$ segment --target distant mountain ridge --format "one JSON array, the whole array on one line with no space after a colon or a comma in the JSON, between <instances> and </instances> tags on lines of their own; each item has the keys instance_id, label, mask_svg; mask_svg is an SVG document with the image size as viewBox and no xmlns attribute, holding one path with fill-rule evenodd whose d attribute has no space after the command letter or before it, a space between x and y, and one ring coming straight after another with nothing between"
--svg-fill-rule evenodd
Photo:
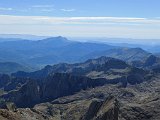
<instances>
[{"instance_id":1,"label":"distant mountain ridge","mask_svg":"<svg viewBox=\"0 0 160 120\"><path fill-rule=\"evenodd\" d=\"M73 63L86 61L88 59L93 59L102 56L110 57L120 59L127 62L128 63L136 66L137 67L148 67L142 64L147 60L147 58L151 56L152 54L140 48L126 48L119 46L113 46L101 43L80 42L72 41L71 41L64 37L60 36L56 37L46 38L44 39L35 41L31 40L26 40L8 41L4 41L0 43L0 62L4 62L8 61L11 62L15 62L24 66L30 66L35 70L42 68L47 65L51 65L61 63ZM10 72L14 72L16 71L12 71ZM156 57L158 56L153 55Z\"/></svg>"},{"instance_id":2,"label":"distant mountain ridge","mask_svg":"<svg viewBox=\"0 0 160 120\"><path fill-rule=\"evenodd\" d=\"M140 61L145 59L151 55L151 53L149 53L146 51L140 48L113 48L115 49L110 49L105 51L95 52L92 53L87 55L86 57L91 58L97 57L100 56L104 56L111 57L123 60L128 62L135 61Z\"/></svg>"},{"instance_id":3,"label":"distant mountain ridge","mask_svg":"<svg viewBox=\"0 0 160 120\"><path fill-rule=\"evenodd\" d=\"M48 36L40 36L25 34L0 34L0 38L13 39L25 39L34 40L38 40L48 38Z\"/></svg>"},{"instance_id":4,"label":"distant mountain ridge","mask_svg":"<svg viewBox=\"0 0 160 120\"><path fill-rule=\"evenodd\" d=\"M21 65L17 63L11 62L0 62L0 73L3 73L10 74L14 72L23 71L27 71L25 72L29 71L27 72L32 71L32 69L28 67Z\"/></svg>"},{"instance_id":5,"label":"distant mountain ridge","mask_svg":"<svg viewBox=\"0 0 160 120\"><path fill-rule=\"evenodd\" d=\"M1 42L0 47L0 51L1 57L0 55L0 60L4 62L6 61L17 62L21 64L29 64L37 66L41 66L63 62L79 62L80 58L94 51L98 51L110 49L115 47L104 44L92 43L85 43L70 41L63 37L59 36L59 37L46 38L46 39L35 41L25 40L15 41L11 41Z\"/></svg>"}]
</instances>

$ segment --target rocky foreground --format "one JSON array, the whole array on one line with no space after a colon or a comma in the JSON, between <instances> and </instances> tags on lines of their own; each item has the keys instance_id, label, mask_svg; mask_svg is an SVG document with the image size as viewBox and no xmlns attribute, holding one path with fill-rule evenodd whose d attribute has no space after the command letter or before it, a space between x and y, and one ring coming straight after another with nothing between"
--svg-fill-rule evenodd
<instances>
[{"instance_id":1,"label":"rocky foreground","mask_svg":"<svg viewBox=\"0 0 160 120\"><path fill-rule=\"evenodd\" d=\"M135 85L126 87L127 88L121 88L117 85L106 85L87 90L85 91L81 91L73 95L59 98L51 102L48 102L35 105L33 108L14 108L12 104L12 106L7 106L8 110L2 109L0 111L0 119L9 120L36 120L34 119L43 120L98 120L159 120L160 118L160 77L153 77L152 80Z\"/></svg>"}]
</instances>

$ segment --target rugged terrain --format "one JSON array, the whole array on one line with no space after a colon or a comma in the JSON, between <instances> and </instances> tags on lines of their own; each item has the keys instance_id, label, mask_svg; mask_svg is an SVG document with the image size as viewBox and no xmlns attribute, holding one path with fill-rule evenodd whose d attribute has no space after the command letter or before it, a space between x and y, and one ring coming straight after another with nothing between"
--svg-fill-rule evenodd
<instances>
[{"instance_id":1,"label":"rugged terrain","mask_svg":"<svg viewBox=\"0 0 160 120\"><path fill-rule=\"evenodd\" d=\"M159 91L160 91L159 86L160 84L159 77L154 77L149 81L147 81L140 84L127 86L126 88L121 87L118 85L106 85L92 89L92 88L87 90L83 90L73 95L60 98L53 100L55 101L43 103L35 105L33 108L19 108L14 111L13 109L9 108L8 107L9 111L7 110L1 110L0 114L2 117L10 119L10 118L15 119L20 119L25 120L36 119L45 120L43 119L54 120L117 120L117 116L120 120L159 120L160 112L160 108L159 103L160 98ZM7 113L7 117L5 116Z\"/></svg>"},{"instance_id":2,"label":"rugged terrain","mask_svg":"<svg viewBox=\"0 0 160 120\"><path fill-rule=\"evenodd\" d=\"M107 57L99 57L101 58L87 60L86 62L73 64L69 64L63 63L51 66L47 66L43 69L38 71L29 73L23 72L18 72L11 75L11 76L2 74L0 77L0 90L1 88L0 97L1 106L0 115L1 119L16 119L25 120L38 119L42 120L46 119L51 120L119 120L159 120L160 111L159 110L160 94L159 96L160 88L160 76L158 72L154 72L150 67L142 67L142 66L138 68L121 60L113 58ZM150 56L148 61L148 65L152 66L159 62L159 58L153 59L155 57Z\"/></svg>"}]
</instances>

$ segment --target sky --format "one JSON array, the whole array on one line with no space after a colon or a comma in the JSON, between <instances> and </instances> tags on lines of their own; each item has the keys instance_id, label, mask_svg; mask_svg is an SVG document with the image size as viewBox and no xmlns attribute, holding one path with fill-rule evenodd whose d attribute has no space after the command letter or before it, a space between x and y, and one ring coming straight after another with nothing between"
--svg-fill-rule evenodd
<instances>
[{"instance_id":1,"label":"sky","mask_svg":"<svg viewBox=\"0 0 160 120\"><path fill-rule=\"evenodd\" d=\"M160 0L0 0L0 34L26 34L50 36L59 36L59 35L67 37L96 37L119 38L127 38L150 39L160 39Z\"/></svg>"}]
</instances>

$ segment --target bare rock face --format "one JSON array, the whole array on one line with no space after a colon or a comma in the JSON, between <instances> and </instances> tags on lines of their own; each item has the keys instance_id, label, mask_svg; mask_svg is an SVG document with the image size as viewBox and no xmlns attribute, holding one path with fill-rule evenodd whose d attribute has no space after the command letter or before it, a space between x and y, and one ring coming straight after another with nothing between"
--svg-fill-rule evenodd
<instances>
[{"instance_id":1,"label":"bare rock face","mask_svg":"<svg viewBox=\"0 0 160 120\"><path fill-rule=\"evenodd\" d=\"M96 117L98 110L99 112L99 110L103 103L103 101L97 100L93 100L89 107L89 108L86 114L85 113L85 117L81 120L90 120L94 118L95 115Z\"/></svg>"},{"instance_id":2,"label":"bare rock face","mask_svg":"<svg viewBox=\"0 0 160 120\"><path fill-rule=\"evenodd\" d=\"M83 120L118 120L119 107L119 103L118 100L111 96L110 97L105 100L106 101L98 100L93 100L89 107L89 108L85 115L82 119Z\"/></svg>"},{"instance_id":3,"label":"bare rock face","mask_svg":"<svg viewBox=\"0 0 160 120\"><path fill-rule=\"evenodd\" d=\"M0 109L0 120L21 120L18 114L11 111L6 110L4 109Z\"/></svg>"},{"instance_id":4,"label":"bare rock face","mask_svg":"<svg viewBox=\"0 0 160 120\"><path fill-rule=\"evenodd\" d=\"M5 109L6 109L10 111L15 112L17 111L17 108L15 104L10 102L5 104Z\"/></svg>"},{"instance_id":5,"label":"bare rock face","mask_svg":"<svg viewBox=\"0 0 160 120\"><path fill-rule=\"evenodd\" d=\"M7 102L11 102L15 103L17 107L29 107L33 105L39 101L40 101L40 96L37 82L33 81L30 81L28 82L24 85L23 85L21 89L14 91L12 91L5 95L3 95L3 97L6 101Z\"/></svg>"},{"instance_id":6,"label":"bare rock face","mask_svg":"<svg viewBox=\"0 0 160 120\"><path fill-rule=\"evenodd\" d=\"M2 98L9 102L14 102L17 106L18 107L32 107L36 104L42 102L48 102L60 97L73 94L76 92L79 92L80 90L84 90L88 88L93 88L91 87L99 86L105 84L105 82L101 82L95 81L89 78L81 76L74 76L70 74L64 73L56 73L56 74L48 76L47 78L42 81L31 80L27 82L18 90L12 91L7 94L3 95Z\"/></svg>"}]
</instances>

